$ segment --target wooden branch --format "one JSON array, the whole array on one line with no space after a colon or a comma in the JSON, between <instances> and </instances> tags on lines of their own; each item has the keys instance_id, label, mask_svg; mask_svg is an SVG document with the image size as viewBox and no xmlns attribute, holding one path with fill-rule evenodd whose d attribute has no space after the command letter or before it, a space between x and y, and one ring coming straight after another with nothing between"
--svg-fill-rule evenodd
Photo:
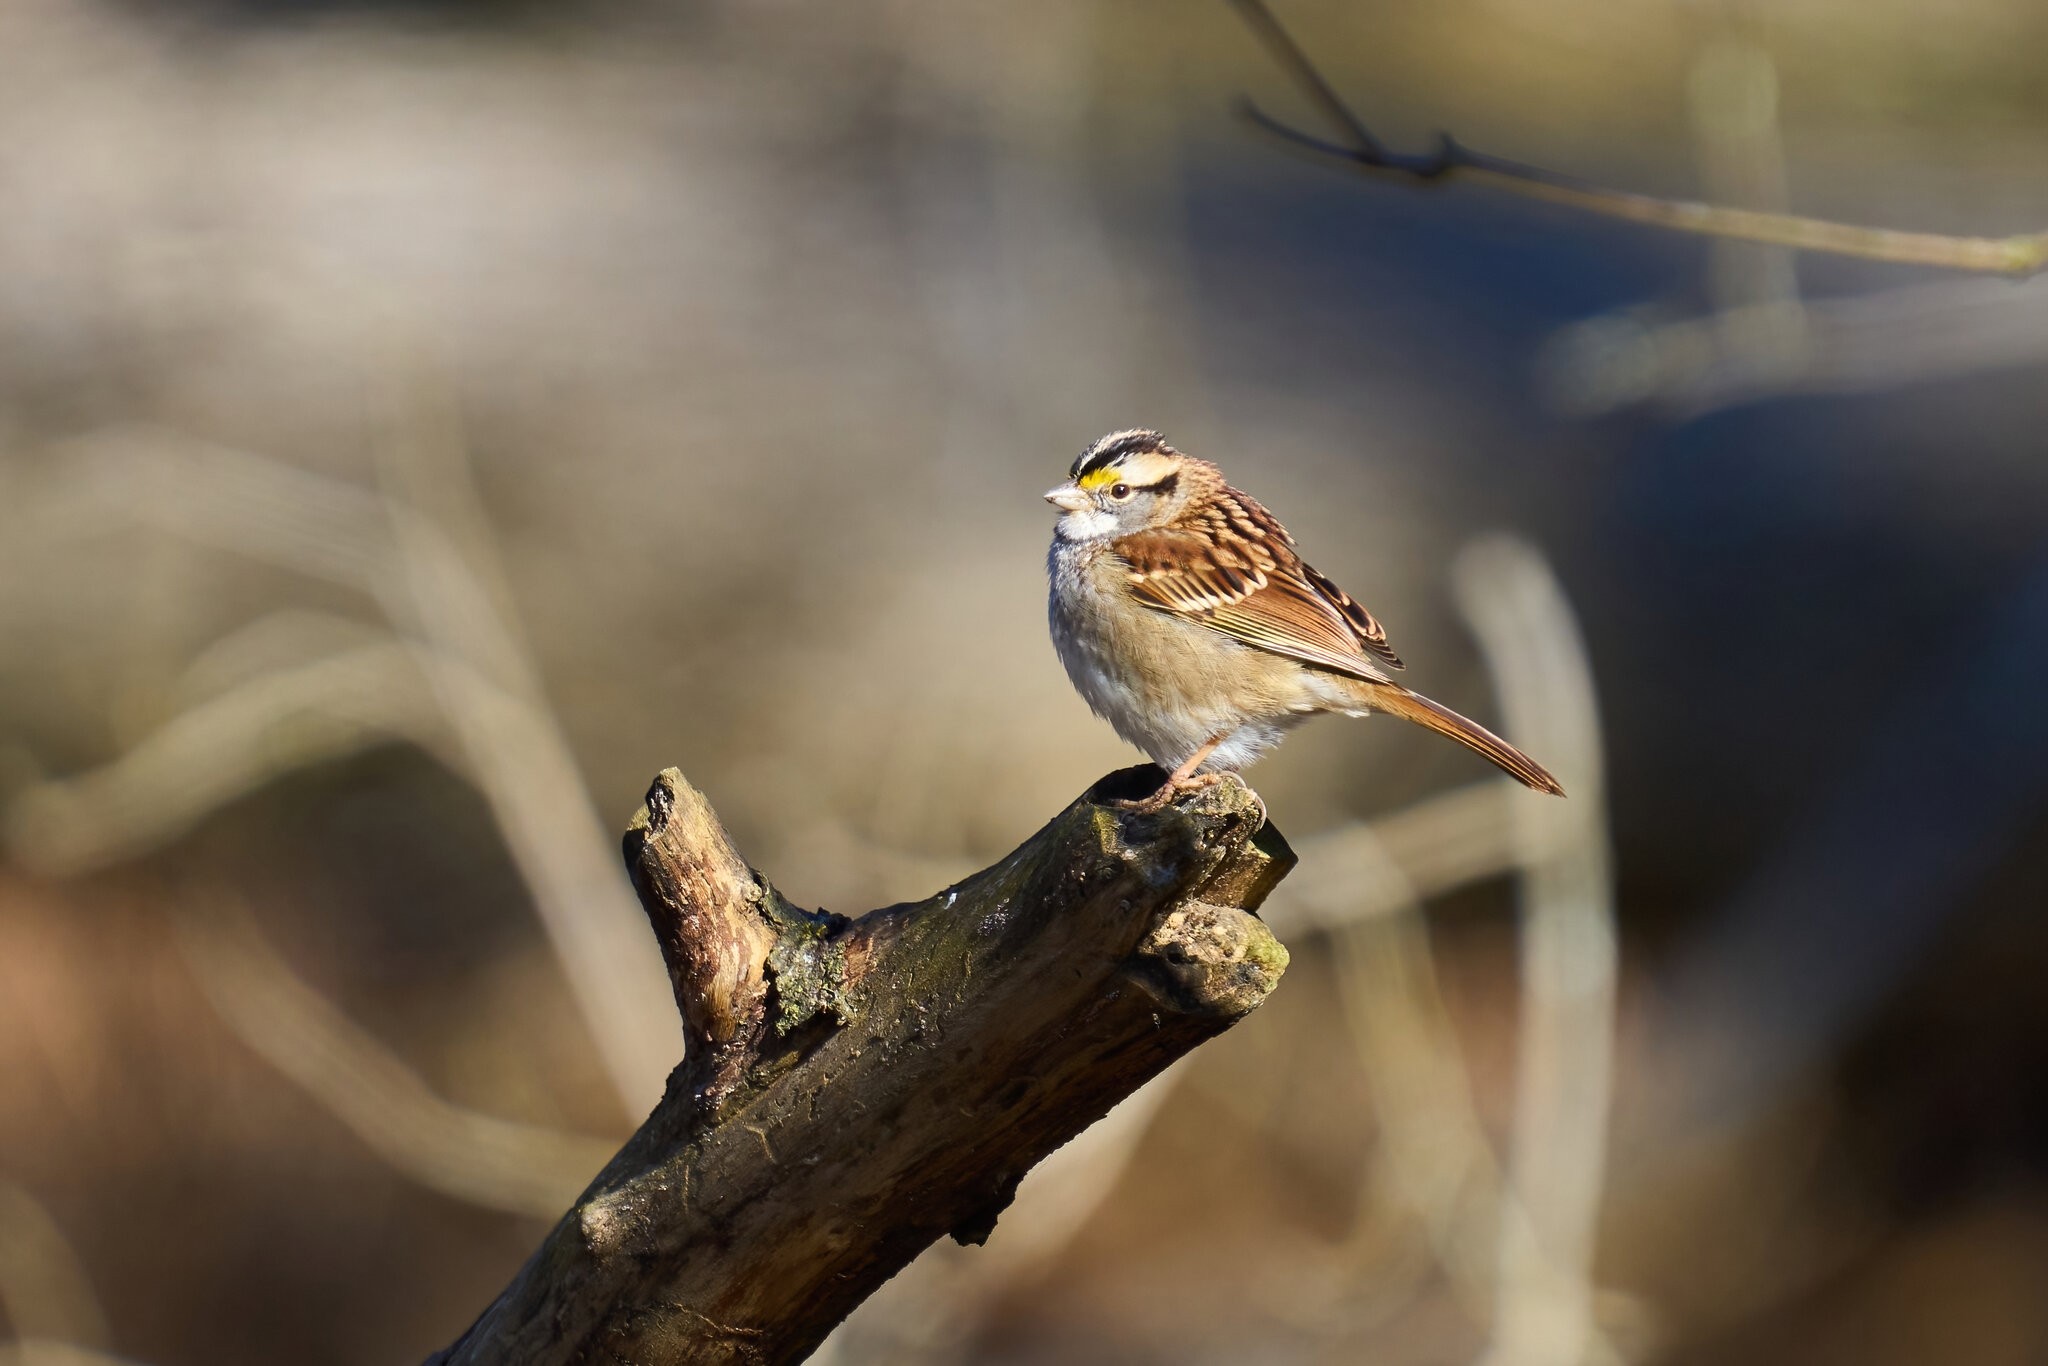
<instances>
[{"instance_id":1,"label":"wooden branch","mask_svg":"<svg viewBox=\"0 0 2048 1366\"><path fill-rule=\"evenodd\" d=\"M1113 804L1158 785L1150 767L1110 775L1005 860L928 900L848 918L793 908L737 855L706 801L673 768L660 774L625 839L625 855L675 986L687 1046L662 1102L474 1326L429 1366L710 1363L761 1366L802 1360L857 1304L943 1234L976 1245L988 1237L1027 1170L1181 1055L1241 1019L1277 986L1288 955L1253 912L1294 861L1253 795L1236 780L1200 790L1153 814Z\"/></svg>"},{"instance_id":2,"label":"wooden branch","mask_svg":"<svg viewBox=\"0 0 2048 1366\"><path fill-rule=\"evenodd\" d=\"M1456 178L1482 181L1517 194L1605 216L1677 231L1890 262L2025 277L2048 268L2048 231L1990 239L1865 227L1798 215L1744 209L1610 189L1538 167L1474 151L1445 133L1434 151L1415 155L1389 151L1340 97L1262 0L1232 0L1256 35L1307 96L1348 140L1338 144L1288 125L1245 100L1242 112L1257 126L1318 157L1342 162L1364 171L1428 184Z\"/></svg>"}]
</instances>

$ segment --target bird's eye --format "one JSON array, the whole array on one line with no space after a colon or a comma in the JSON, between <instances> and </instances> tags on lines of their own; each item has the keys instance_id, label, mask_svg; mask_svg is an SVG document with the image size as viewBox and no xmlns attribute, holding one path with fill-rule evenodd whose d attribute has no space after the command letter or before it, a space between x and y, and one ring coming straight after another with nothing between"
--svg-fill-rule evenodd
<instances>
[{"instance_id":1,"label":"bird's eye","mask_svg":"<svg viewBox=\"0 0 2048 1366\"><path fill-rule=\"evenodd\" d=\"M1130 486L1124 483L1117 483L1110 490L1111 499L1120 500L1127 499L1132 493Z\"/></svg>"}]
</instances>

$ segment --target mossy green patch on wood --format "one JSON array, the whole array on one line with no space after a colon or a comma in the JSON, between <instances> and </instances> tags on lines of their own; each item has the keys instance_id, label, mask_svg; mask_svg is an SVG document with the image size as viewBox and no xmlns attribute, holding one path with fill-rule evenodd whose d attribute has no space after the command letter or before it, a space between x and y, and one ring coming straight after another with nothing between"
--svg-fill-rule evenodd
<instances>
[{"instance_id":1,"label":"mossy green patch on wood","mask_svg":"<svg viewBox=\"0 0 2048 1366\"><path fill-rule=\"evenodd\" d=\"M1261 924L1261 932L1248 935L1245 947L1245 959L1276 981L1286 971L1291 962L1291 955L1285 946Z\"/></svg>"},{"instance_id":2,"label":"mossy green patch on wood","mask_svg":"<svg viewBox=\"0 0 2048 1366\"><path fill-rule=\"evenodd\" d=\"M766 963L777 1008L774 1025L777 1035L785 1037L821 1014L829 1014L841 1024L853 1014L846 995L846 958L844 945L836 933L846 925L846 918L826 912L807 912L791 905L764 883L770 902L767 914L778 930L777 942L769 952Z\"/></svg>"}]
</instances>

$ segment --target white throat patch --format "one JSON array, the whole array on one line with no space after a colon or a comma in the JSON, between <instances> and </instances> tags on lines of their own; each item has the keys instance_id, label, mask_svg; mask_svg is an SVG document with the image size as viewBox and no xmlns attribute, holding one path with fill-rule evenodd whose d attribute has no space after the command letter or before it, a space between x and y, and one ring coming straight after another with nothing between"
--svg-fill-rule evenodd
<instances>
[{"instance_id":1,"label":"white throat patch","mask_svg":"<svg viewBox=\"0 0 2048 1366\"><path fill-rule=\"evenodd\" d=\"M1092 507L1085 510L1063 514L1056 525L1055 535L1070 542L1083 542L1109 538L1118 534L1121 529L1116 518L1108 512L1098 507Z\"/></svg>"}]
</instances>

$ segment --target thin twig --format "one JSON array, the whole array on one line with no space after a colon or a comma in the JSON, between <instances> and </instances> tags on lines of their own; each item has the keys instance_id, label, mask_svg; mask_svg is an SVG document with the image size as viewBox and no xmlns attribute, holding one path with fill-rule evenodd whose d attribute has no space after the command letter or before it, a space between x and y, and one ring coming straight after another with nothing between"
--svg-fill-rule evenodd
<instances>
[{"instance_id":1,"label":"thin twig","mask_svg":"<svg viewBox=\"0 0 2048 1366\"><path fill-rule=\"evenodd\" d=\"M1867 259L2027 277L2048 268L2048 231L1998 238L1966 237L1865 227L1786 213L1744 209L1611 189L1541 168L1469 149L1445 133L1433 152L1404 154L1387 150L1334 90L1262 0L1231 0L1256 34L1297 85L1349 136L1349 142L1333 142L1276 119L1246 99L1241 108L1248 121L1298 148L1369 171L1435 183L1455 176L1479 180L1524 196L1614 218L1679 231Z\"/></svg>"}]
</instances>

